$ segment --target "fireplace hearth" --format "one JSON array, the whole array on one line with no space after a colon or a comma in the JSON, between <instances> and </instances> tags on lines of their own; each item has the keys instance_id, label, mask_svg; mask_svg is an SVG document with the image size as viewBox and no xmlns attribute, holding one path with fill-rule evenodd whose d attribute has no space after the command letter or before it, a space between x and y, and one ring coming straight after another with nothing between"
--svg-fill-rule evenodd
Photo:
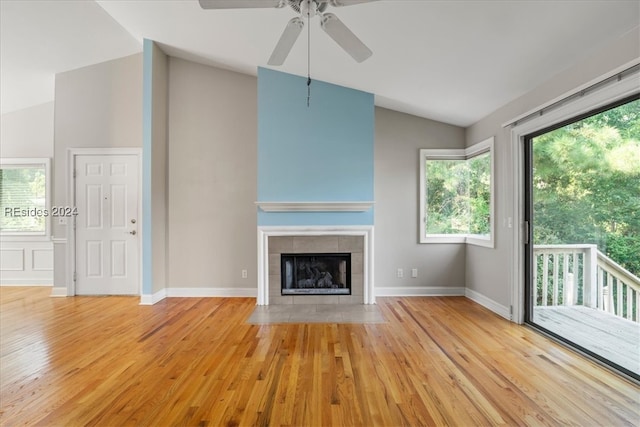
<instances>
[{"instance_id":1,"label":"fireplace hearth","mask_svg":"<svg viewBox=\"0 0 640 427\"><path fill-rule=\"evenodd\" d=\"M281 295L285 296L292 295L351 295L351 253L304 253L302 254L281 254Z\"/></svg>"}]
</instances>

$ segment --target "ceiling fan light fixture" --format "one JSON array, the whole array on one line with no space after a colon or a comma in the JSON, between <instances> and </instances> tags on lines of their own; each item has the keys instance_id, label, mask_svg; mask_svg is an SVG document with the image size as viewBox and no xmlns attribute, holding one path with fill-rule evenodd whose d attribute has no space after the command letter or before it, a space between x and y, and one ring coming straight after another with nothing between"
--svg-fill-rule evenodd
<instances>
[{"instance_id":1,"label":"ceiling fan light fixture","mask_svg":"<svg viewBox=\"0 0 640 427\"><path fill-rule=\"evenodd\" d=\"M301 15L302 16L310 19L315 16L318 12L318 5L316 1L312 0L301 0L299 7Z\"/></svg>"}]
</instances>

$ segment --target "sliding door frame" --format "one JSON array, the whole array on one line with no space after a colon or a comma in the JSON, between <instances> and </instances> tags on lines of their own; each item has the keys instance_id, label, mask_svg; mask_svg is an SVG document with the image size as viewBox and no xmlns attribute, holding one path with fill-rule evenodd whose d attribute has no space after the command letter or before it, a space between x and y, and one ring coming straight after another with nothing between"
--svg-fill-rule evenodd
<instances>
[{"instance_id":1,"label":"sliding door frame","mask_svg":"<svg viewBox=\"0 0 640 427\"><path fill-rule=\"evenodd\" d=\"M532 164L532 138L605 110L621 105L639 97L640 93L636 77L620 79L571 101L546 111L540 108L541 113L515 124L505 124L511 127L511 171L515 189L513 200L513 213L518 225L514 233L512 242L511 279L511 301L512 321L530 326L583 354L636 382L640 382L637 375L541 327L531 322L533 303L529 284L532 279L533 256L532 199L530 188L533 173ZM601 80L611 77L632 66L637 65L637 60L605 75ZM566 96L580 92L579 88ZM553 101L546 105L555 105ZM594 83L588 83L585 88Z\"/></svg>"},{"instance_id":2,"label":"sliding door frame","mask_svg":"<svg viewBox=\"0 0 640 427\"><path fill-rule=\"evenodd\" d=\"M534 305L531 297L532 293L532 275L534 246L533 235L534 230L533 193L533 140L537 137L553 131L573 123L575 123L608 110L610 110L633 101L640 99L640 92L632 95L601 106L590 111L583 113L571 118L536 131L523 137L524 141L524 168L523 172L524 176L524 241L524 258L525 287L524 292L525 302L524 306L525 310L524 322L533 324L532 313Z\"/></svg>"},{"instance_id":3,"label":"sliding door frame","mask_svg":"<svg viewBox=\"0 0 640 427\"><path fill-rule=\"evenodd\" d=\"M525 203L526 199L525 186L525 137L558 124L622 100L637 95L640 91L637 85L637 76L615 81L597 90L591 91L572 101L552 108L551 107L565 98L577 93L582 90L638 64L640 60L636 60L620 67L540 107L532 112L539 110L543 113L517 123L506 123L504 127L510 127L511 143L509 148L511 155L511 180L514 184L515 193L512 200L512 209L514 221L517 225L512 239L511 262L511 301L512 321L521 324L525 323L525 290L526 264L525 243L530 231L525 225ZM530 117L529 112L521 117ZM543 107L548 108L548 112L543 111Z\"/></svg>"},{"instance_id":4,"label":"sliding door frame","mask_svg":"<svg viewBox=\"0 0 640 427\"><path fill-rule=\"evenodd\" d=\"M538 285L533 283L534 231L535 227L533 185L533 179L534 153L533 149L534 139L539 136L603 112L640 99L640 92L594 109L524 136L524 203L524 223L526 228L525 233L524 258L524 270L525 274L524 283L525 287L524 292L524 322L528 325L561 342L635 380L640 382L640 377L635 373L588 349L558 333L548 329L534 321L534 315L533 286Z\"/></svg>"}]
</instances>

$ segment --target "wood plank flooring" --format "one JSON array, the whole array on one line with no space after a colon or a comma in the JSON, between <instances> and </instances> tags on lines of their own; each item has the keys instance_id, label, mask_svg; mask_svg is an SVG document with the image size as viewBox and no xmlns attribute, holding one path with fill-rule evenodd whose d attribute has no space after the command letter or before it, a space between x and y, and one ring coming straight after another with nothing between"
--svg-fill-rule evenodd
<instances>
[{"instance_id":1,"label":"wood plank flooring","mask_svg":"<svg viewBox=\"0 0 640 427\"><path fill-rule=\"evenodd\" d=\"M378 304L387 324L296 323L261 325L245 323L254 308L254 298L169 298L153 306L140 306L138 298L122 297L49 298L49 288L4 288L0 288L0 425L82 426L170 426L177 425L210 426L308 426L533 425L574 425L585 426L638 425L640 421L640 388L528 329L511 323L463 297L378 298Z\"/></svg>"}]
</instances>

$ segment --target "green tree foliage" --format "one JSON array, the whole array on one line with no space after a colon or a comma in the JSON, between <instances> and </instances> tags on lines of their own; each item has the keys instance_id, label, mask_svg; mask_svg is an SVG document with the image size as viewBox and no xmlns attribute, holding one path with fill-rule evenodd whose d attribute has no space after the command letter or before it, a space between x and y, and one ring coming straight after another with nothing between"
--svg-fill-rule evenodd
<instances>
[{"instance_id":1,"label":"green tree foliage","mask_svg":"<svg viewBox=\"0 0 640 427\"><path fill-rule=\"evenodd\" d=\"M0 168L0 227L1 231L18 232L40 232L45 230L45 216L38 216L18 214L17 216L7 212L17 208L27 210L35 208L44 209L46 192L45 177L45 169L40 167Z\"/></svg>"},{"instance_id":2,"label":"green tree foliage","mask_svg":"<svg viewBox=\"0 0 640 427\"><path fill-rule=\"evenodd\" d=\"M467 233L468 225L467 221L468 215L468 169L465 160L427 160L426 164L427 212L427 225L426 230L428 234L450 234Z\"/></svg>"},{"instance_id":3,"label":"green tree foliage","mask_svg":"<svg viewBox=\"0 0 640 427\"><path fill-rule=\"evenodd\" d=\"M490 224L491 176L491 158L489 153L486 153L472 158L468 161L469 167L469 207L470 211L469 220L469 234L486 235L490 234Z\"/></svg>"},{"instance_id":4,"label":"green tree foliage","mask_svg":"<svg viewBox=\"0 0 640 427\"><path fill-rule=\"evenodd\" d=\"M534 243L539 244L597 244L602 252L636 275L640 276L640 100L631 102L533 138L534 164L533 192L534 198Z\"/></svg>"},{"instance_id":5,"label":"green tree foliage","mask_svg":"<svg viewBox=\"0 0 640 427\"><path fill-rule=\"evenodd\" d=\"M469 234L488 235L490 231L491 153L484 153L467 160L426 160L426 185L427 191L426 210L427 214L426 223L426 233L431 234Z\"/></svg>"}]
</instances>

